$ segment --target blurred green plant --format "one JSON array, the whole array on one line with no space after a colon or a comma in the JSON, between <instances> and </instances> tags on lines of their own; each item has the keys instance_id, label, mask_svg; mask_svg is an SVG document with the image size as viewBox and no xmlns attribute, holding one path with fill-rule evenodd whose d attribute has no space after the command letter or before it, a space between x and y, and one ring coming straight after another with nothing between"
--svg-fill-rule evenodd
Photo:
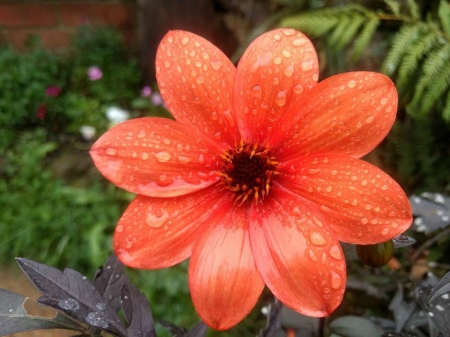
<instances>
[{"instance_id":1,"label":"blurred green plant","mask_svg":"<svg viewBox=\"0 0 450 337\"><path fill-rule=\"evenodd\" d=\"M292 13L285 15L279 22L279 26L295 28L314 38L321 46L319 56L324 59L322 73L327 76L337 73L356 69L373 70L383 72L394 80L399 93L400 105L399 117L393 130L385 143L383 155L389 165L393 166L398 173L401 181L409 191L423 191L427 190L444 191L450 190L450 174L448 170L448 159L450 155L450 140L448 136L450 129L450 3L446 0L442 0L431 3L418 0L385 0L376 2L360 1L344 5L336 2L302 1L281 1L284 5L296 10Z\"/></svg>"}]
</instances>

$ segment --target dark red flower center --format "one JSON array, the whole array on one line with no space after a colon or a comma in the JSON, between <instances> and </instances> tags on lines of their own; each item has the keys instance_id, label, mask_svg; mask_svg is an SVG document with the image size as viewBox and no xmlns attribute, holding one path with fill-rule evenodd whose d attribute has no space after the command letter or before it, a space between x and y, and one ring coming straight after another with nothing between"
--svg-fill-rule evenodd
<instances>
[{"instance_id":1,"label":"dark red flower center","mask_svg":"<svg viewBox=\"0 0 450 337\"><path fill-rule=\"evenodd\" d=\"M224 155L221 156L223 160L223 168L219 174L222 179L222 183L230 190L234 192L235 202L241 205L248 200L262 200L268 195L273 182L274 176L279 173L276 170L277 163L274 157L270 157L269 148L241 141L241 143L235 148L227 150Z\"/></svg>"}]
</instances>

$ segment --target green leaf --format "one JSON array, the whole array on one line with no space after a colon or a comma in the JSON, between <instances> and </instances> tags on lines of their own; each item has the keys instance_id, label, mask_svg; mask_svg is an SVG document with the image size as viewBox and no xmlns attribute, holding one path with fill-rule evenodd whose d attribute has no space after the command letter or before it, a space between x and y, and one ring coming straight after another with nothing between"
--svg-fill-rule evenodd
<instances>
[{"instance_id":1,"label":"green leaf","mask_svg":"<svg viewBox=\"0 0 450 337\"><path fill-rule=\"evenodd\" d=\"M355 316L344 316L334 320L329 326L331 332L339 335L343 337L361 337L363 332L364 337L378 337L381 335L373 323L367 319Z\"/></svg>"},{"instance_id":2,"label":"green leaf","mask_svg":"<svg viewBox=\"0 0 450 337\"><path fill-rule=\"evenodd\" d=\"M368 22L364 26L361 32L355 41L353 47L353 61L358 60L364 50L365 50L373 36L376 30L380 23L378 16L372 15Z\"/></svg>"},{"instance_id":3,"label":"green leaf","mask_svg":"<svg viewBox=\"0 0 450 337\"><path fill-rule=\"evenodd\" d=\"M447 94L447 96L444 108L443 107L442 115L443 119L447 121L448 123L450 120L450 90Z\"/></svg>"},{"instance_id":4,"label":"green leaf","mask_svg":"<svg viewBox=\"0 0 450 337\"><path fill-rule=\"evenodd\" d=\"M26 331L46 329L63 329L80 331L84 331L84 328L73 321L58 313L51 319L35 316L28 315L24 307L25 300L32 300L19 294L0 288L0 336L3 336Z\"/></svg>"},{"instance_id":5,"label":"green leaf","mask_svg":"<svg viewBox=\"0 0 450 337\"><path fill-rule=\"evenodd\" d=\"M449 89L450 83L450 64L449 63L430 85L428 89L424 95L421 103L422 103L418 112L422 116L426 116L429 112L437 102L440 97Z\"/></svg>"},{"instance_id":6,"label":"green leaf","mask_svg":"<svg viewBox=\"0 0 450 337\"><path fill-rule=\"evenodd\" d=\"M438 14L440 21L442 29L447 36L450 37L450 4L445 0L441 0L440 3L438 10Z\"/></svg>"},{"instance_id":7,"label":"green leaf","mask_svg":"<svg viewBox=\"0 0 450 337\"><path fill-rule=\"evenodd\" d=\"M384 0L385 3L389 8L392 12L394 14L398 16L400 15L400 2L397 0Z\"/></svg>"},{"instance_id":8,"label":"green leaf","mask_svg":"<svg viewBox=\"0 0 450 337\"><path fill-rule=\"evenodd\" d=\"M416 0L407 0L407 2L411 17L414 19L420 19L420 13L419 8L416 2Z\"/></svg>"},{"instance_id":9,"label":"green leaf","mask_svg":"<svg viewBox=\"0 0 450 337\"><path fill-rule=\"evenodd\" d=\"M423 23L418 23L416 24L403 24L400 30L396 35L392 43L392 47L383 63L381 70L384 74L389 75L393 75L397 68L401 60L405 53L407 53L411 45L420 35L422 31L426 30L427 25Z\"/></svg>"}]
</instances>

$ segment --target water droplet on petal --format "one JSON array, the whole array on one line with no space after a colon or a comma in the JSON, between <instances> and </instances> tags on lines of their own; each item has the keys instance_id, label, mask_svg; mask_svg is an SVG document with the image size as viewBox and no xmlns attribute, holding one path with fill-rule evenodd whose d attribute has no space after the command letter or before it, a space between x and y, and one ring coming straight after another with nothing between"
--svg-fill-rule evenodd
<instances>
[{"instance_id":1,"label":"water droplet on petal","mask_svg":"<svg viewBox=\"0 0 450 337\"><path fill-rule=\"evenodd\" d=\"M205 82L205 78L202 76L198 76L196 80L198 84L201 84Z\"/></svg>"},{"instance_id":2,"label":"water droplet on petal","mask_svg":"<svg viewBox=\"0 0 450 337\"><path fill-rule=\"evenodd\" d=\"M163 226L166 221L169 217L169 213L165 212L159 217L158 217L154 215L149 212L147 215L146 222L149 226L155 228L159 228Z\"/></svg>"},{"instance_id":3,"label":"water droplet on petal","mask_svg":"<svg viewBox=\"0 0 450 337\"><path fill-rule=\"evenodd\" d=\"M371 116L367 117L365 121L367 122L365 123L372 123L374 120L374 116Z\"/></svg>"},{"instance_id":4,"label":"water droplet on petal","mask_svg":"<svg viewBox=\"0 0 450 337\"><path fill-rule=\"evenodd\" d=\"M302 71L304 71L304 72L312 70L314 65L314 61L312 60L308 61L306 61L302 62L300 66Z\"/></svg>"},{"instance_id":5,"label":"water droplet on petal","mask_svg":"<svg viewBox=\"0 0 450 337\"><path fill-rule=\"evenodd\" d=\"M146 134L145 130L141 130L137 135L137 138L143 138L147 135Z\"/></svg>"},{"instance_id":6,"label":"water droplet on petal","mask_svg":"<svg viewBox=\"0 0 450 337\"><path fill-rule=\"evenodd\" d=\"M282 59L280 57L276 57L273 59L273 63L277 65L281 64L282 63Z\"/></svg>"},{"instance_id":7,"label":"water droplet on petal","mask_svg":"<svg viewBox=\"0 0 450 337\"><path fill-rule=\"evenodd\" d=\"M304 45L306 43L306 39L300 38L298 39L296 39L292 41L292 44L297 47Z\"/></svg>"},{"instance_id":8,"label":"water droplet on petal","mask_svg":"<svg viewBox=\"0 0 450 337\"><path fill-rule=\"evenodd\" d=\"M171 154L165 151L160 151L162 152L154 153L153 152L154 157L160 162L166 162L170 160L171 156Z\"/></svg>"},{"instance_id":9,"label":"water droplet on petal","mask_svg":"<svg viewBox=\"0 0 450 337\"><path fill-rule=\"evenodd\" d=\"M282 53L282 54L285 58L289 58L291 57L291 53L287 50L283 50Z\"/></svg>"},{"instance_id":10,"label":"water droplet on petal","mask_svg":"<svg viewBox=\"0 0 450 337\"><path fill-rule=\"evenodd\" d=\"M252 92L251 93L253 97L257 97L260 98L262 94L261 87L259 85L255 85L252 89Z\"/></svg>"},{"instance_id":11,"label":"water droplet on petal","mask_svg":"<svg viewBox=\"0 0 450 337\"><path fill-rule=\"evenodd\" d=\"M214 61L210 63L212 68L217 71L223 64L221 61Z\"/></svg>"},{"instance_id":12,"label":"water droplet on petal","mask_svg":"<svg viewBox=\"0 0 450 337\"><path fill-rule=\"evenodd\" d=\"M310 235L310 240L312 244L320 246L326 244L326 241L324 237L319 233L315 232L311 232Z\"/></svg>"},{"instance_id":13,"label":"water droplet on petal","mask_svg":"<svg viewBox=\"0 0 450 337\"><path fill-rule=\"evenodd\" d=\"M334 289L336 289L340 288L342 280L341 276L337 273L335 271L331 270L331 287Z\"/></svg>"},{"instance_id":14,"label":"water droplet on petal","mask_svg":"<svg viewBox=\"0 0 450 337\"><path fill-rule=\"evenodd\" d=\"M312 250L310 248L309 252L309 256L311 260L317 262L318 260L317 256L316 256Z\"/></svg>"},{"instance_id":15,"label":"water droplet on petal","mask_svg":"<svg viewBox=\"0 0 450 337\"><path fill-rule=\"evenodd\" d=\"M116 231L120 233L120 231L121 233L124 229L123 225L119 225L116 227Z\"/></svg>"},{"instance_id":16,"label":"water droplet on petal","mask_svg":"<svg viewBox=\"0 0 450 337\"><path fill-rule=\"evenodd\" d=\"M279 106L284 106L286 102L286 91L284 90L280 91L279 91L275 99L275 103Z\"/></svg>"},{"instance_id":17,"label":"water droplet on petal","mask_svg":"<svg viewBox=\"0 0 450 337\"><path fill-rule=\"evenodd\" d=\"M294 67L293 65L289 65L289 66L285 68L284 73L287 77L291 77L293 75L294 71Z\"/></svg>"},{"instance_id":18,"label":"water droplet on petal","mask_svg":"<svg viewBox=\"0 0 450 337\"><path fill-rule=\"evenodd\" d=\"M181 41L182 45L187 45L189 41L189 38L187 37L183 37L183 39Z\"/></svg>"},{"instance_id":19,"label":"water droplet on petal","mask_svg":"<svg viewBox=\"0 0 450 337\"><path fill-rule=\"evenodd\" d=\"M147 160L149 158L149 154L147 152L143 152L141 156L142 160Z\"/></svg>"},{"instance_id":20,"label":"water droplet on petal","mask_svg":"<svg viewBox=\"0 0 450 337\"><path fill-rule=\"evenodd\" d=\"M107 148L105 151L105 152L107 155L111 155L112 156L117 154L117 149L113 148Z\"/></svg>"},{"instance_id":21,"label":"water droplet on petal","mask_svg":"<svg viewBox=\"0 0 450 337\"><path fill-rule=\"evenodd\" d=\"M388 228L384 228L381 232L382 235L387 235L390 231L390 229Z\"/></svg>"},{"instance_id":22,"label":"water droplet on petal","mask_svg":"<svg viewBox=\"0 0 450 337\"><path fill-rule=\"evenodd\" d=\"M183 163L183 164L191 162L193 160L189 157L185 156L177 156L177 160L181 163Z\"/></svg>"},{"instance_id":23,"label":"water droplet on petal","mask_svg":"<svg viewBox=\"0 0 450 337\"><path fill-rule=\"evenodd\" d=\"M293 89L294 93L299 94L301 94L304 90L304 88L302 84L297 84Z\"/></svg>"},{"instance_id":24,"label":"water droplet on petal","mask_svg":"<svg viewBox=\"0 0 450 337\"><path fill-rule=\"evenodd\" d=\"M337 246L336 244L332 246L329 251L330 256L336 260L342 260L342 254L340 249L338 245Z\"/></svg>"},{"instance_id":25,"label":"water droplet on petal","mask_svg":"<svg viewBox=\"0 0 450 337\"><path fill-rule=\"evenodd\" d=\"M347 84L348 87L350 88L354 88L356 85L356 81L354 80L350 80Z\"/></svg>"}]
</instances>

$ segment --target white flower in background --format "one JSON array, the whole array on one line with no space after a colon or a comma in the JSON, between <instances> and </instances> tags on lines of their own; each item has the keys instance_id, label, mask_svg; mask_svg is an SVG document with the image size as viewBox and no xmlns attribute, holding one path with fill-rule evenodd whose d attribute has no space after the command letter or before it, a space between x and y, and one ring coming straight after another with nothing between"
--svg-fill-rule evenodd
<instances>
[{"instance_id":1,"label":"white flower in background","mask_svg":"<svg viewBox=\"0 0 450 337\"><path fill-rule=\"evenodd\" d=\"M113 124L118 124L125 121L129 119L130 115L127 111L115 106L113 106L106 109L106 115L109 121Z\"/></svg>"},{"instance_id":2,"label":"white flower in background","mask_svg":"<svg viewBox=\"0 0 450 337\"><path fill-rule=\"evenodd\" d=\"M93 140L96 134L96 130L94 127L86 125L82 125L79 130L83 138L88 141Z\"/></svg>"}]
</instances>

